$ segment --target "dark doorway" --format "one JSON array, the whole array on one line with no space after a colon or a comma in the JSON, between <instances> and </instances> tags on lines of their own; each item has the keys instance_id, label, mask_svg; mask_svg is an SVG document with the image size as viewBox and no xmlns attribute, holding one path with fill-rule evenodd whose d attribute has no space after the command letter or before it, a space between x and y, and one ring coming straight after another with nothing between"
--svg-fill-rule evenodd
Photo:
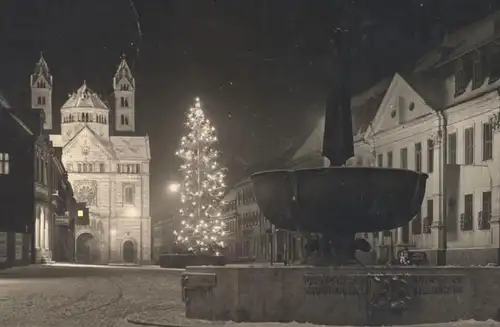
<instances>
[{"instance_id":1,"label":"dark doorway","mask_svg":"<svg viewBox=\"0 0 500 327\"><path fill-rule=\"evenodd\" d=\"M97 241L94 236L89 233L84 233L79 235L76 241L76 261L80 263L91 264L98 263L100 260L100 256L99 245Z\"/></svg>"},{"instance_id":2,"label":"dark doorway","mask_svg":"<svg viewBox=\"0 0 500 327\"><path fill-rule=\"evenodd\" d=\"M133 263L135 258L135 252L134 245L132 241L125 241L123 245L123 258L124 262L131 263Z\"/></svg>"}]
</instances>

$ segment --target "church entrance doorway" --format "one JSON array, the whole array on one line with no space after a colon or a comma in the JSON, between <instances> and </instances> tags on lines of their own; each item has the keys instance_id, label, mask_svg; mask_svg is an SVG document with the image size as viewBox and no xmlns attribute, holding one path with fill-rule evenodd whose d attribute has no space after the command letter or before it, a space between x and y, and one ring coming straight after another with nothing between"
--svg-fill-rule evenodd
<instances>
[{"instance_id":1,"label":"church entrance doorway","mask_svg":"<svg viewBox=\"0 0 500 327\"><path fill-rule=\"evenodd\" d=\"M123 258L124 262L129 263L133 263L135 258L135 252L134 245L132 241L128 240L129 241L125 241L123 245Z\"/></svg>"},{"instance_id":2,"label":"church entrance doorway","mask_svg":"<svg viewBox=\"0 0 500 327\"><path fill-rule=\"evenodd\" d=\"M76 260L78 263L91 264L99 263L100 259L100 254L99 243L92 234L88 233L84 233L79 235L76 241Z\"/></svg>"}]
</instances>

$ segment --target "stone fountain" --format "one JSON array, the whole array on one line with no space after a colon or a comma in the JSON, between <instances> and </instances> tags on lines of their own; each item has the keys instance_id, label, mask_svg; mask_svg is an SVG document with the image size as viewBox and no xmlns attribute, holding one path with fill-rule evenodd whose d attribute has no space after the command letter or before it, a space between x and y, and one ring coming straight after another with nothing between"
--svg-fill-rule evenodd
<instances>
[{"instance_id":1,"label":"stone fountain","mask_svg":"<svg viewBox=\"0 0 500 327\"><path fill-rule=\"evenodd\" d=\"M370 251L370 246L364 239L355 239L356 233L390 230L408 224L419 210L425 193L427 175L410 170L367 167L343 167L342 165L353 153L349 93L345 65L340 65L340 79L327 105L323 154L333 164L329 168L264 171L251 176L258 205L263 214L276 228L321 236L316 240L311 240L307 248L317 256L310 254L303 265L279 266L216 266L188 267L182 275L182 297L186 307L186 317L210 320L230 320L242 322L285 322L292 321L334 325L394 325L444 322L465 319L481 319L496 318L500 311L500 271L493 268L436 267L426 266L417 267L363 266L356 262L355 251ZM346 39L338 39L338 44L345 44ZM338 57L346 59L346 55L340 52Z\"/></svg>"}]
</instances>

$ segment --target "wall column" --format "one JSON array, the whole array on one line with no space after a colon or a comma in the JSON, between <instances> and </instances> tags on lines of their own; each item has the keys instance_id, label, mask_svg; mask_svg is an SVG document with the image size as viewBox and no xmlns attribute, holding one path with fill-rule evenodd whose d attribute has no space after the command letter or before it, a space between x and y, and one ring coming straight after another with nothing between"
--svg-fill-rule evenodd
<instances>
[{"instance_id":1,"label":"wall column","mask_svg":"<svg viewBox=\"0 0 500 327\"><path fill-rule=\"evenodd\" d=\"M34 232L35 236L35 248L38 249L40 248L40 206L38 205L36 205L35 216L35 228Z\"/></svg>"},{"instance_id":2,"label":"wall column","mask_svg":"<svg viewBox=\"0 0 500 327\"><path fill-rule=\"evenodd\" d=\"M403 227L399 227L398 229L397 227L396 233L397 241L397 245L399 245L403 244Z\"/></svg>"},{"instance_id":3,"label":"wall column","mask_svg":"<svg viewBox=\"0 0 500 327\"><path fill-rule=\"evenodd\" d=\"M45 213L44 218L45 216L44 235L44 248L46 249L50 249L50 238L51 234L49 228L50 226L49 211L47 207L45 209Z\"/></svg>"}]
</instances>

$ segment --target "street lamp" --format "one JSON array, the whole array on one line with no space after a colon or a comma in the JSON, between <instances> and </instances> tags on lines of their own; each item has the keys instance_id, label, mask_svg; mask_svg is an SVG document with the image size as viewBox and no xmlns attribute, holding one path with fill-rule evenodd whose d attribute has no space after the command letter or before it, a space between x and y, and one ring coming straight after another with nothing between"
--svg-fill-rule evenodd
<instances>
[{"instance_id":1,"label":"street lamp","mask_svg":"<svg viewBox=\"0 0 500 327\"><path fill-rule=\"evenodd\" d=\"M178 183L170 183L168 186L168 191L172 193L178 193L180 191L181 185Z\"/></svg>"}]
</instances>

